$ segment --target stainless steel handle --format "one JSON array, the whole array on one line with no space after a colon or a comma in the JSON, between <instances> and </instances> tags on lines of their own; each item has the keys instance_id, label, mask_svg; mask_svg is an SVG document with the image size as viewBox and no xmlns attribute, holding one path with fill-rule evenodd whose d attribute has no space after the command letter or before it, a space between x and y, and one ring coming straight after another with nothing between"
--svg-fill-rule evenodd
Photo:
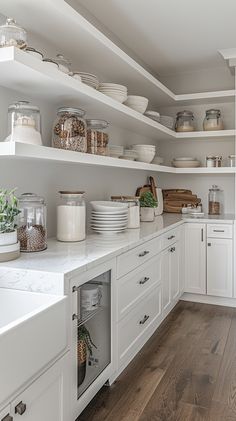
<instances>
[{"instance_id":1,"label":"stainless steel handle","mask_svg":"<svg viewBox=\"0 0 236 421\"><path fill-rule=\"evenodd\" d=\"M149 250L146 250L140 253L139 254L138 256L141 257L143 257L151 252L147 251Z\"/></svg>"},{"instance_id":2,"label":"stainless steel handle","mask_svg":"<svg viewBox=\"0 0 236 421\"><path fill-rule=\"evenodd\" d=\"M13 417L8 414L0 421L13 421Z\"/></svg>"},{"instance_id":3,"label":"stainless steel handle","mask_svg":"<svg viewBox=\"0 0 236 421\"><path fill-rule=\"evenodd\" d=\"M202 227L201 229L201 242L205 241L204 240L204 232Z\"/></svg>"},{"instance_id":4,"label":"stainless steel handle","mask_svg":"<svg viewBox=\"0 0 236 421\"><path fill-rule=\"evenodd\" d=\"M26 404L21 401L21 402L18 403L15 408L15 413L21 415L23 415L25 413L26 409Z\"/></svg>"},{"instance_id":5,"label":"stainless steel handle","mask_svg":"<svg viewBox=\"0 0 236 421\"><path fill-rule=\"evenodd\" d=\"M211 246L211 243L208 243L208 246Z\"/></svg>"},{"instance_id":6,"label":"stainless steel handle","mask_svg":"<svg viewBox=\"0 0 236 421\"><path fill-rule=\"evenodd\" d=\"M73 286L72 288L72 292L75 293L77 293L77 315L75 312L72 316L72 320L79 320L81 319L80 308L80 287Z\"/></svg>"},{"instance_id":7,"label":"stainless steel handle","mask_svg":"<svg viewBox=\"0 0 236 421\"><path fill-rule=\"evenodd\" d=\"M142 285L149 281L150 278L148 277L144 277L143 279L139 281L139 284Z\"/></svg>"},{"instance_id":8,"label":"stainless steel handle","mask_svg":"<svg viewBox=\"0 0 236 421\"><path fill-rule=\"evenodd\" d=\"M175 238L175 235L172 235L166 239L170 240Z\"/></svg>"},{"instance_id":9,"label":"stainless steel handle","mask_svg":"<svg viewBox=\"0 0 236 421\"><path fill-rule=\"evenodd\" d=\"M226 230L221 230L217 229L219 230L215 229L214 228L213 232L224 233L225 231Z\"/></svg>"},{"instance_id":10,"label":"stainless steel handle","mask_svg":"<svg viewBox=\"0 0 236 421\"><path fill-rule=\"evenodd\" d=\"M145 323L149 318L151 316L145 315L141 321L138 323L141 325L145 324Z\"/></svg>"}]
</instances>

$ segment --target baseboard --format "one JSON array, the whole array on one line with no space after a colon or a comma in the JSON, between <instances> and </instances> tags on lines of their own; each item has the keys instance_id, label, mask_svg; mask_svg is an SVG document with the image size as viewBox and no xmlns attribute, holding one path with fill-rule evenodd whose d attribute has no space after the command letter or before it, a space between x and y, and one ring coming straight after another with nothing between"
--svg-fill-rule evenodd
<instances>
[{"instance_id":1,"label":"baseboard","mask_svg":"<svg viewBox=\"0 0 236 421\"><path fill-rule=\"evenodd\" d=\"M223 306L232 307L236 307L236 299L234 298L230 298L218 297L206 295L188 293L184 293L180 298L180 300L194 302L210 304Z\"/></svg>"}]
</instances>

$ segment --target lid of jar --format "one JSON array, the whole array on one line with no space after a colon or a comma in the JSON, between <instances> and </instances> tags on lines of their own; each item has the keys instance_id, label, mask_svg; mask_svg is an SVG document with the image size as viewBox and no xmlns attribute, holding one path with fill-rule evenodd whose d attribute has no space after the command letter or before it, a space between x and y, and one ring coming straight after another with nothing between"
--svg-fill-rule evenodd
<instances>
[{"instance_id":1,"label":"lid of jar","mask_svg":"<svg viewBox=\"0 0 236 421\"><path fill-rule=\"evenodd\" d=\"M228 158L236 158L236 155L232 155L234 154L230 155L229 154Z\"/></svg>"},{"instance_id":2,"label":"lid of jar","mask_svg":"<svg viewBox=\"0 0 236 421\"><path fill-rule=\"evenodd\" d=\"M34 48L32 47L26 47L25 50L26 51L34 52L40 54L43 58L43 53L42 53Z\"/></svg>"},{"instance_id":3,"label":"lid of jar","mask_svg":"<svg viewBox=\"0 0 236 421\"><path fill-rule=\"evenodd\" d=\"M184 110L182 111L181 111L177 113L177 117L193 117L194 115L192 111Z\"/></svg>"},{"instance_id":4,"label":"lid of jar","mask_svg":"<svg viewBox=\"0 0 236 421\"><path fill-rule=\"evenodd\" d=\"M67 107L60 107L59 109L58 107L57 113L64 113L77 114L81 117L83 117L85 115L85 111L81 109L77 108Z\"/></svg>"},{"instance_id":5,"label":"lid of jar","mask_svg":"<svg viewBox=\"0 0 236 421\"><path fill-rule=\"evenodd\" d=\"M55 60L48 58L44 58L43 61L44 62L56 64L57 67L59 67L57 62Z\"/></svg>"},{"instance_id":6,"label":"lid of jar","mask_svg":"<svg viewBox=\"0 0 236 421\"><path fill-rule=\"evenodd\" d=\"M107 121L103 120L91 119L87 119L86 121L88 128L101 129L106 129L108 127L109 123Z\"/></svg>"},{"instance_id":7,"label":"lid of jar","mask_svg":"<svg viewBox=\"0 0 236 421\"><path fill-rule=\"evenodd\" d=\"M208 190L211 191L220 191L220 188L216 185L212 185L212 187Z\"/></svg>"},{"instance_id":8,"label":"lid of jar","mask_svg":"<svg viewBox=\"0 0 236 421\"><path fill-rule=\"evenodd\" d=\"M15 30L19 30L25 33L26 33L25 29L16 24L16 21L12 18L7 18L6 21L6 23L0 26L0 28L8 28L6 29L10 28L11 30L11 28Z\"/></svg>"},{"instance_id":9,"label":"lid of jar","mask_svg":"<svg viewBox=\"0 0 236 421\"><path fill-rule=\"evenodd\" d=\"M206 159L221 160L222 160L222 156L213 155L215 156L212 155L210 155L206 157Z\"/></svg>"},{"instance_id":10,"label":"lid of jar","mask_svg":"<svg viewBox=\"0 0 236 421\"><path fill-rule=\"evenodd\" d=\"M14 103L10 105L9 104L8 111L19 110L28 110L38 112L40 111L38 107L32 104L28 101L19 101Z\"/></svg>"},{"instance_id":11,"label":"lid of jar","mask_svg":"<svg viewBox=\"0 0 236 421\"><path fill-rule=\"evenodd\" d=\"M43 197L36 195L38 194L32 193L24 193L18 198L19 202L24 203L30 203L32 206L35 203L45 204L45 199Z\"/></svg>"},{"instance_id":12,"label":"lid of jar","mask_svg":"<svg viewBox=\"0 0 236 421\"><path fill-rule=\"evenodd\" d=\"M81 195L85 194L85 191L60 191L58 192L62 195Z\"/></svg>"},{"instance_id":13,"label":"lid of jar","mask_svg":"<svg viewBox=\"0 0 236 421\"><path fill-rule=\"evenodd\" d=\"M210 110L206 110L206 114L207 116L210 115L215 115L219 116L221 115L221 111L218 109L208 109Z\"/></svg>"}]
</instances>

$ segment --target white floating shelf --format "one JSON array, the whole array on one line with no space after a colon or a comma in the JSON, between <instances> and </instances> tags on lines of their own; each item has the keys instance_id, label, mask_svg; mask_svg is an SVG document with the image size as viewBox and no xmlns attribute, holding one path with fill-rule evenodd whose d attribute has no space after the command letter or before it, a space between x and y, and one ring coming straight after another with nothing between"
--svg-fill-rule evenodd
<instances>
[{"instance_id":1,"label":"white floating shelf","mask_svg":"<svg viewBox=\"0 0 236 421\"><path fill-rule=\"evenodd\" d=\"M30 144L7 142L2 142L0 145L0 159L22 159L39 160L57 162L62 162L70 164L93 165L104 167L108 167L155 172L178 174L235 174L236 169L231 167L213 168L199 167L201 168L176 168L168 166L143 163L143 162L132 161L103 156L89 154L63 150L50 147L30 145Z\"/></svg>"},{"instance_id":2,"label":"white floating shelf","mask_svg":"<svg viewBox=\"0 0 236 421\"><path fill-rule=\"evenodd\" d=\"M196 139L207 140L212 139L216 139L223 138L221 139L230 138L233 140L235 139L235 130L233 129L226 129L228 130L210 131L199 131L175 133L175 138L180 139L190 139L188 140Z\"/></svg>"}]
</instances>

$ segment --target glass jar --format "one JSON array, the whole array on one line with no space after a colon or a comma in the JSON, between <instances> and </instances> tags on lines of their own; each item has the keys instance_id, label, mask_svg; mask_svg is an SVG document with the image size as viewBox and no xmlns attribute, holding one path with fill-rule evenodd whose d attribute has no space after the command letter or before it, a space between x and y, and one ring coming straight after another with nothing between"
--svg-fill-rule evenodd
<instances>
[{"instance_id":1,"label":"glass jar","mask_svg":"<svg viewBox=\"0 0 236 421\"><path fill-rule=\"evenodd\" d=\"M42 251L47 248L47 241L46 218L46 206L44 198L37 195L33 193L23 193L19 198L19 208L21 212L18 218L18 239L20 243L20 250L24 252L33 252Z\"/></svg>"},{"instance_id":2,"label":"glass jar","mask_svg":"<svg viewBox=\"0 0 236 421\"><path fill-rule=\"evenodd\" d=\"M140 200L139 202L140 197L138 196L111 196L111 200L114 201L118 202L127 203L128 205L128 219L127 228L129 229L140 228Z\"/></svg>"},{"instance_id":3,"label":"glass jar","mask_svg":"<svg viewBox=\"0 0 236 421\"><path fill-rule=\"evenodd\" d=\"M57 208L57 240L67 242L72 242L81 241L86 238L86 207L84 197L85 192L79 191L59 191L61 200Z\"/></svg>"},{"instance_id":4,"label":"glass jar","mask_svg":"<svg viewBox=\"0 0 236 421\"><path fill-rule=\"evenodd\" d=\"M97 120L91 119L93 120L86 120L87 124L87 152L92 154L103 155L108 155L108 146L109 138L108 134L106 131L108 124L109 123L103 120Z\"/></svg>"},{"instance_id":5,"label":"glass jar","mask_svg":"<svg viewBox=\"0 0 236 421\"><path fill-rule=\"evenodd\" d=\"M184 111L178 112L176 117L176 121L175 128L176 132L190 132L195 130L194 120L194 116L193 112L185 110Z\"/></svg>"},{"instance_id":6,"label":"glass jar","mask_svg":"<svg viewBox=\"0 0 236 421\"><path fill-rule=\"evenodd\" d=\"M85 113L82 109L72 108L63 107L58 109L57 114L57 118L54 124L53 131L53 137L52 141L53 147L63 149L75 151L80 152L87 152L87 143L86 122L84 118Z\"/></svg>"},{"instance_id":7,"label":"glass jar","mask_svg":"<svg viewBox=\"0 0 236 421\"><path fill-rule=\"evenodd\" d=\"M8 136L4 141L10 141L27 143L29 144L42 145L41 130L41 122L40 111L38 107L34 105L27 101L20 101L10 105L8 108Z\"/></svg>"},{"instance_id":8,"label":"glass jar","mask_svg":"<svg viewBox=\"0 0 236 421\"><path fill-rule=\"evenodd\" d=\"M221 115L221 111L217 109L208 109L210 110L206 110L206 114L205 118L203 122L203 130L207 131L218 130L223 130L224 128L223 121Z\"/></svg>"},{"instance_id":9,"label":"glass jar","mask_svg":"<svg viewBox=\"0 0 236 421\"><path fill-rule=\"evenodd\" d=\"M209 189L208 200L208 214L211 215L220 215L222 212L223 203L222 196L222 192L217 185L213 185L212 188Z\"/></svg>"},{"instance_id":10,"label":"glass jar","mask_svg":"<svg viewBox=\"0 0 236 421\"><path fill-rule=\"evenodd\" d=\"M222 165L222 156L216 156L210 155L206 157L206 166L209 167L221 167Z\"/></svg>"},{"instance_id":11,"label":"glass jar","mask_svg":"<svg viewBox=\"0 0 236 421\"><path fill-rule=\"evenodd\" d=\"M228 159L229 163L229 166L232 167L236 167L236 155L229 155Z\"/></svg>"},{"instance_id":12,"label":"glass jar","mask_svg":"<svg viewBox=\"0 0 236 421\"><path fill-rule=\"evenodd\" d=\"M5 24L0 26L0 47L14 46L23 49L27 46L27 35L25 30L19 26L17 25L15 20L11 18L7 18L6 22Z\"/></svg>"}]
</instances>

